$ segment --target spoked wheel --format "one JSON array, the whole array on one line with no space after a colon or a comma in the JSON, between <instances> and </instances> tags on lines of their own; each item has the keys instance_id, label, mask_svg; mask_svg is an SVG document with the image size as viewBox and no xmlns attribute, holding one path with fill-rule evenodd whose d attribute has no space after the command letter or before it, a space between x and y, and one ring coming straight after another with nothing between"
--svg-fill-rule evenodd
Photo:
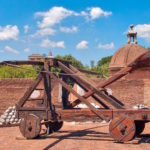
<instances>
[{"instance_id":1,"label":"spoked wheel","mask_svg":"<svg viewBox=\"0 0 150 150\"><path fill-rule=\"evenodd\" d=\"M51 134L51 133L59 131L62 127L63 125L63 121L53 121L55 122L50 122L45 124L45 125L47 129L47 134Z\"/></svg>"},{"instance_id":2,"label":"spoked wheel","mask_svg":"<svg viewBox=\"0 0 150 150\"><path fill-rule=\"evenodd\" d=\"M109 126L109 131L112 138L118 142L124 142L132 140L134 138L136 130L135 124L133 120L127 116L119 116L115 118L111 121L111 122Z\"/></svg>"},{"instance_id":3,"label":"spoked wheel","mask_svg":"<svg viewBox=\"0 0 150 150\"><path fill-rule=\"evenodd\" d=\"M141 121L135 121L136 131L136 136L139 136L144 130L145 126L145 122Z\"/></svg>"},{"instance_id":4,"label":"spoked wheel","mask_svg":"<svg viewBox=\"0 0 150 150\"><path fill-rule=\"evenodd\" d=\"M21 131L22 135L28 139L32 139L37 137L40 133L41 129L41 125L39 117L33 114L30 114L28 115L24 118L21 120L19 128L20 128L20 133Z\"/></svg>"}]
</instances>

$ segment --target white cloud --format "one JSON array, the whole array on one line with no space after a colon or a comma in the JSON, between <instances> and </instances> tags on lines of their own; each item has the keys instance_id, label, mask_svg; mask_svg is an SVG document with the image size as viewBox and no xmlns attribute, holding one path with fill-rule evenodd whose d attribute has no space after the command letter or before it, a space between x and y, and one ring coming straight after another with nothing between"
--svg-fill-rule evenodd
<instances>
[{"instance_id":1,"label":"white cloud","mask_svg":"<svg viewBox=\"0 0 150 150\"><path fill-rule=\"evenodd\" d=\"M92 20L99 18L103 16L105 16L105 17L110 15L113 13L110 11L105 11L99 7L91 7L93 8L89 8L90 12L90 16Z\"/></svg>"},{"instance_id":2,"label":"white cloud","mask_svg":"<svg viewBox=\"0 0 150 150\"><path fill-rule=\"evenodd\" d=\"M62 32L69 33L74 33L78 32L78 28L76 26L72 26L72 28L66 27L60 27L60 31Z\"/></svg>"},{"instance_id":3,"label":"white cloud","mask_svg":"<svg viewBox=\"0 0 150 150\"><path fill-rule=\"evenodd\" d=\"M17 39L19 34L19 30L17 26L16 25L12 26L13 25L8 25L4 27L1 27L0 25L0 40L7 40L11 39L16 40Z\"/></svg>"},{"instance_id":4,"label":"white cloud","mask_svg":"<svg viewBox=\"0 0 150 150\"><path fill-rule=\"evenodd\" d=\"M31 50L29 48L25 48L24 51L25 52L29 52Z\"/></svg>"},{"instance_id":5,"label":"white cloud","mask_svg":"<svg viewBox=\"0 0 150 150\"><path fill-rule=\"evenodd\" d=\"M41 47L43 47L48 48L46 47L54 48L58 47L59 48L65 48L65 44L64 41L57 41L59 42L48 40L50 39L46 39L41 42Z\"/></svg>"},{"instance_id":6,"label":"white cloud","mask_svg":"<svg viewBox=\"0 0 150 150\"><path fill-rule=\"evenodd\" d=\"M99 43L101 44L98 45L98 48L103 49L113 49L115 47L113 42L110 43L104 44Z\"/></svg>"},{"instance_id":7,"label":"white cloud","mask_svg":"<svg viewBox=\"0 0 150 150\"><path fill-rule=\"evenodd\" d=\"M54 26L54 25L59 23L64 19L69 16L73 15L74 13L74 12L63 7L51 7L53 8L49 9L49 11L45 12L38 12L34 15L37 17L42 17L42 21L40 22L38 22L38 26L41 28L50 27Z\"/></svg>"},{"instance_id":8,"label":"white cloud","mask_svg":"<svg viewBox=\"0 0 150 150\"><path fill-rule=\"evenodd\" d=\"M59 7L55 6L44 12L36 12L35 15L36 18L39 18L37 24L39 28L39 30L37 30L35 34L31 35L31 37L43 36L50 35L54 35L56 31L56 25L62 23L60 22L68 17L73 16L79 17L83 17L87 20L93 20L101 17L102 16L108 16L112 14L112 12L103 10L99 7L94 7L88 8L84 11L78 12L76 12L72 10L67 9L63 7ZM74 26L72 28L66 27L60 27L60 29L58 29L62 32L69 33L74 33L78 31L78 28Z\"/></svg>"},{"instance_id":9,"label":"white cloud","mask_svg":"<svg viewBox=\"0 0 150 150\"><path fill-rule=\"evenodd\" d=\"M40 17L42 18L41 21L38 21L38 26L41 28L53 27L54 25L58 24L64 19L70 16L82 16L86 18L87 19L91 18L89 19L93 20L99 18L102 16L106 16L105 17L110 15L113 13L110 11L106 11L99 7L94 7L88 8L84 11L78 12L80 13L70 10L69 10L63 7L55 7L57 6L53 7L47 11L45 12L39 12L35 13L35 17Z\"/></svg>"},{"instance_id":10,"label":"white cloud","mask_svg":"<svg viewBox=\"0 0 150 150\"><path fill-rule=\"evenodd\" d=\"M51 28L44 28L37 30L35 34L31 35L31 37L37 37L41 36L54 35L56 31L57 30L55 30Z\"/></svg>"},{"instance_id":11,"label":"white cloud","mask_svg":"<svg viewBox=\"0 0 150 150\"><path fill-rule=\"evenodd\" d=\"M134 29L135 29L136 32L137 30L137 35L141 38L145 39L146 41L150 42L150 24L140 24L136 25Z\"/></svg>"},{"instance_id":12,"label":"white cloud","mask_svg":"<svg viewBox=\"0 0 150 150\"><path fill-rule=\"evenodd\" d=\"M15 54L19 54L19 51L8 46L5 46L5 50L8 52L14 53Z\"/></svg>"},{"instance_id":13,"label":"white cloud","mask_svg":"<svg viewBox=\"0 0 150 150\"><path fill-rule=\"evenodd\" d=\"M30 26L26 25L24 27L24 33L28 33L29 27Z\"/></svg>"},{"instance_id":14,"label":"white cloud","mask_svg":"<svg viewBox=\"0 0 150 150\"><path fill-rule=\"evenodd\" d=\"M81 11L80 15L84 17L88 20L89 15L90 14L84 11Z\"/></svg>"},{"instance_id":15,"label":"white cloud","mask_svg":"<svg viewBox=\"0 0 150 150\"><path fill-rule=\"evenodd\" d=\"M84 49L88 48L88 42L84 40L83 40L77 44L76 47L78 49Z\"/></svg>"}]
</instances>

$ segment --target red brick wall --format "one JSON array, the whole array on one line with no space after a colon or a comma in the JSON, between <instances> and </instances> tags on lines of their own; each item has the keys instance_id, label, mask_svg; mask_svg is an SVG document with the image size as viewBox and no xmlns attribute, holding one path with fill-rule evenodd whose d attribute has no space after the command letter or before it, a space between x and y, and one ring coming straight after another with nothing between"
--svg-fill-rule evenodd
<instances>
[{"instance_id":1,"label":"red brick wall","mask_svg":"<svg viewBox=\"0 0 150 150\"><path fill-rule=\"evenodd\" d=\"M0 79L0 114L6 110L9 106L11 106L15 105L24 94L29 87L32 83L35 80L33 79ZM52 91L52 100L58 105L60 105L60 103L56 103L58 100L58 94L59 90L58 86L59 87L57 83L53 81L52 86L53 90ZM38 88L43 88L43 82L42 80L38 86Z\"/></svg>"},{"instance_id":2,"label":"red brick wall","mask_svg":"<svg viewBox=\"0 0 150 150\"><path fill-rule=\"evenodd\" d=\"M148 67L143 67L138 69L137 69L130 74L129 73L126 77L126 79L150 79L150 68Z\"/></svg>"},{"instance_id":3,"label":"red brick wall","mask_svg":"<svg viewBox=\"0 0 150 150\"><path fill-rule=\"evenodd\" d=\"M23 95L29 86L32 82L34 80L30 79L0 79L0 114L6 109L10 106L12 106L16 103L18 102L18 101Z\"/></svg>"},{"instance_id":4,"label":"red brick wall","mask_svg":"<svg viewBox=\"0 0 150 150\"><path fill-rule=\"evenodd\" d=\"M130 108L134 105L139 104L143 104L144 102L144 80L139 80L141 79L136 80L128 79L122 79L115 82L109 86L108 87L112 89L113 93L114 96L125 104L127 108L128 107Z\"/></svg>"}]
</instances>

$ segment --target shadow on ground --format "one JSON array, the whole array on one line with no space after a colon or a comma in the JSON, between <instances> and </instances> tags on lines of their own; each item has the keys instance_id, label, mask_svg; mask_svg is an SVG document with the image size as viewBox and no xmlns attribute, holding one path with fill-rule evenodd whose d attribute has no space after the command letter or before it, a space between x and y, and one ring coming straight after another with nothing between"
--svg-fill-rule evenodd
<instances>
[{"instance_id":1,"label":"shadow on ground","mask_svg":"<svg viewBox=\"0 0 150 150\"><path fill-rule=\"evenodd\" d=\"M113 141L110 137L108 133L94 131L94 129L102 127L103 126L96 126L96 127L84 129L85 130L69 131L61 131L57 132L59 133L59 135L55 134L57 135L54 134L53 136L53 134L49 136L44 136L38 137L41 139L50 138L54 138L57 140L55 141L44 148L44 150L47 150L53 147L60 142L66 139L81 140L89 140L100 141L98 140L103 141ZM103 127L106 126L105 124Z\"/></svg>"},{"instance_id":2,"label":"shadow on ground","mask_svg":"<svg viewBox=\"0 0 150 150\"><path fill-rule=\"evenodd\" d=\"M101 125L99 126L95 126L97 127L88 128L83 130L79 130L73 131L75 130L70 130L64 131L66 130L59 131L55 133L48 135L43 135L39 136L38 140L51 139L56 139L56 141L55 141L44 148L44 150L47 150L53 147L60 142L67 139L68 140L81 140L86 141L90 140L91 142L91 140L96 141L111 141L115 143L118 143L116 142L110 137L109 133L102 132L96 131L95 130L96 128L100 128L105 126L109 126L107 125ZM130 143L125 143L128 144L135 144L150 143L150 134L143 134L133 140L135 141L139 141L135 143L131 141Z\"/></svg>"}]
</instances>

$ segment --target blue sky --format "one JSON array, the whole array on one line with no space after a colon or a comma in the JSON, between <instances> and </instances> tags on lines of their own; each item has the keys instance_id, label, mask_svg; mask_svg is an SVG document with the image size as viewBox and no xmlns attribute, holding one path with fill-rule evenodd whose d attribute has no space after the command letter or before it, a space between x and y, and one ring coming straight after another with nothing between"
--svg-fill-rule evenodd
<instances>
[{"instance_id":1,"label":"blue sky","mask_svg":"<svg viewBox=\"0 0 150 150\"><path fill-rule=\"evenodd\" d=\"M102 0L33 0L0 0L0 61L5 60L25 60L30 54L34 53L47 54L51 50L54 56L59 55L71 54L85 64L89 64L91 59L96 62L102 58L102 57L112 55L121 46L126 44L127 39L125 33L128 29L130 24L135 24L135 29L138 33L138 44L146 47L150 46L150 0L108 0L110 1Z\"/></svg>"}]
</instances>

